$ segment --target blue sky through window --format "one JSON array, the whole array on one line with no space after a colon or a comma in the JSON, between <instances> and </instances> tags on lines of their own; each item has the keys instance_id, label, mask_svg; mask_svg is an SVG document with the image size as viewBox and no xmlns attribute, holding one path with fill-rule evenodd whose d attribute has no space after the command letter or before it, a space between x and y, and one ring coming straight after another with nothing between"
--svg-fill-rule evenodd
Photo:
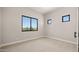
<instances>
[{"instance_id":1,"label":"blue sky through window","mask_svg":"<svg viewBox=\"0 0 79 59\"><path fill-rule=\"evenodd\" d=\"M32 19L32 28L37 29L37 20L36 19Z\"/></svg>"},{"instance_id":2,"label":"blue sky through window","mask_svg":"<svg viewBox=\"0 0 79 59\"><path fill-rule=\"evenodd\" d=\"M30 18L24 17L23 18L23 28L30 28Z\"/></svg>"},{"instance_id":3,"label":"blue sky through window","mask_svg":"<svg viewBox=\"0 0 79 59\"><path fill-rule=\"evenodd\" d=\"M37 30L38 25L37 22L38 22L37 19L31 17L23 16L22 19L23 17L22 21L23 19L23 31L33 31Z\"/></svg>"},{"instance_id":4,"label":"blue sky through window","mask_svg":"<svg viewBox=\"0 0 79 59\"><path fill-rule=\"evenodd\" d=\"M69 16L65 16L63 19L63 21L69 21Z\"/></svg>"}]
</instances>

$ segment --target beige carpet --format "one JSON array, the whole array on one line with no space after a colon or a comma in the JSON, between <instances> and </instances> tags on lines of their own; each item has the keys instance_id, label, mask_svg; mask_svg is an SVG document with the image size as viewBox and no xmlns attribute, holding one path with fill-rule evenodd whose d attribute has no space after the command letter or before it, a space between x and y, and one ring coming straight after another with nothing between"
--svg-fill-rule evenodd
<instances>
[{"instance_id":1,"label":"beige carpet","mask_svg":"<svg viewBox=\"0 0 79 59\"><path fill-rule=\"evenodd\" d=\"M2 51L11 52L77 52L78 51L77 46L78 45L68 43L66 42L61 41L53 39L45 38L41 38L37 39L25 42L17 44L16 44L9 46L1 48Z\"/></svg>"}]
</instances>

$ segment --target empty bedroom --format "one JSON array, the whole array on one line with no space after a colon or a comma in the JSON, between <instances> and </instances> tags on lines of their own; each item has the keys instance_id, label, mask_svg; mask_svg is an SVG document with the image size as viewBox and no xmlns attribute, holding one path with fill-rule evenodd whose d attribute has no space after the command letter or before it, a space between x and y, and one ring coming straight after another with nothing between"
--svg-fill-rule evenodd
<instances>
[{"instance_id":1,"label":"empty bedroom","mask_svg":"<svg viewBox=\"0 0 79 59\"><path fill-rule=\"evenodd\" d=\"M78 7L0 7L0 52L78 52L78 14L79 10L78 12Z\"/></svg>"}]
</instances>

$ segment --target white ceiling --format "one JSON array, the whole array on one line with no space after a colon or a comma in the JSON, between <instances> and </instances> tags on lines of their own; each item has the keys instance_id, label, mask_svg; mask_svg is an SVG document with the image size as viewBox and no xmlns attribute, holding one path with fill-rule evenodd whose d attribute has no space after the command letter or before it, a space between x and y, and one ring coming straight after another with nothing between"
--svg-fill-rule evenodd
<instances>
[{"instance_id":1,"label":"white ceiling","mask_svg":"<svg viewBox=\"0 0 79 59\"><path fill-rule=\"evenodd\" d=\"M31 9L41 13L44 14L54 10L58 8L56 7L30 7Z\"/></svg>"}]
</instances>

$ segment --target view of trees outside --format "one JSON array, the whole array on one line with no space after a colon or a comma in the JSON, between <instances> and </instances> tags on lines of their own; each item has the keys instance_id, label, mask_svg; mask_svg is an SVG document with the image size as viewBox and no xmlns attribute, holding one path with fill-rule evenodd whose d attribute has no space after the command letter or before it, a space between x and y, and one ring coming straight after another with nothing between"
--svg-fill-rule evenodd
<instances>
[{"instance_id":1,"label":"view of trees outside","mask_svg":"<svg viewBox=\"0 0 79 59\"><path fill-rule=\"evenodd\" d=\"M22 30L23 32L28 31L36 31L37 29L37 25L38 27L37 22L39 22L35 19L31 19L27 17L23 17L22 22L23 20L23 27L22 25L23 29Z\"/></svg>"}]
</instances>

